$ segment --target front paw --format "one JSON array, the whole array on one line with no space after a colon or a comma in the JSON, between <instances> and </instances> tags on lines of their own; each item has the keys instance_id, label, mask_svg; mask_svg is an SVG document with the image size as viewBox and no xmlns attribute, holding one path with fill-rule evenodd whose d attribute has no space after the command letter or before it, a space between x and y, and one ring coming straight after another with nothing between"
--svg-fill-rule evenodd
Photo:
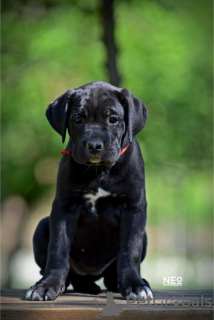
<instances>
[{"instance_id":1,"label":"front paw","mask_svg":"<svg viewBox=\"0 0 214 320\"><path fill-rule=\"evenodd\" d=\"M57 279L51 278L53 279L46 279L42 278L42 279L29 289L26 294L26 300L37 301L44 301L53 300L55 299L61 294L65 291L65 284L64 282Z\"/></svg>"},{"instance_id":2,"label":"front paw","mask_svg":"<svg viewBox=\"0 0 214 320\"><path fill-rule=\"evenodd\" d=\"M124 284L119 284L118 287L121 294L124 299L127 299L128 296L132 296L137 299L143 298L146 299L153 299L153 295L151 290L148 284L148 282L146 282L142 279L140 278L138 278L134 280L132 279L127 279Z\"/></svg>"}]
</instances>

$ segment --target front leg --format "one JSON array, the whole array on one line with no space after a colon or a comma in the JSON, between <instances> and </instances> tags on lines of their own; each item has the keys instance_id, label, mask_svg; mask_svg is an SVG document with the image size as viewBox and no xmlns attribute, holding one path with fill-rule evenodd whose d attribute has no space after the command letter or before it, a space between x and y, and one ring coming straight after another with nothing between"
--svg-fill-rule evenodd
<instances>
[{"instance_id":1,"label":"front leg","mask_svg":"<svg viewBox=\"0 0 214 320\"><path fill-rule=\"evenodd\" d=\"M145 227L146 217L146 208L142 210L143 206L141 206L141 211L137 208L128 212L124 213L122 218L121 229L121 248L120 253L118 259L118 288L122 295L125 300L129 295L131 295L138 299L139 298L149 298L153 299L152 292L145 281L141 278L140 271L140 267L141 257L143 245L143 239Z\"/></svg>"},{"instance_id":2,"label":"front leg","mask_svg":"<svg viewBox=\"0 0 214 320\"><path fill-rule=\"evenodd\" d=\"M69 270L69 255L72 242L74 237L79 216L79 212L69 212L69 208L66 208L66 206L60 206L54 201L52 211L50 217L50 237L48 249L48 256L45 270L44 275L40 281L39 281L27 291L26 298L28 300L52 300L56 299L58 295L64 292L65 288L65 283Z\"/></svg>"}]
</instances>

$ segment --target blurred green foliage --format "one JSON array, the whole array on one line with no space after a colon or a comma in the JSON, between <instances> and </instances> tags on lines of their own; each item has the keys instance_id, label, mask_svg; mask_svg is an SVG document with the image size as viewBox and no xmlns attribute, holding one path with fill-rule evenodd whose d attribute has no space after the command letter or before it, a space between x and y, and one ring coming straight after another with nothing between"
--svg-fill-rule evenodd
<instances>
[{"instance_id":1,"label":"blurred green foliage","mask_svg":"<svg viewBox=\"0 0 214 320\"><path fill-rule=\"evenodd\" d=\"M138 136L146 164L149 204L151 210L172 219L182 217L187 214L190 221L199 217L198 223L204 222L203 215L208 215L207 223L209 223L212 211L211 201L212 127L212 2L208 0L154 1L156 0L130 1L117 1L115 6L116 36L119 48L118 62L123 86L145 101L149 111L149 119L146 127ZM64 147L61 143L61 137L51 129L45 116L45 110L48 104L70 87L78 87L88 82L99 80L108 81L104 64L106 52L102 40L102 27L99 15L99 1L27 1L3 1L2 26L2 179L3 183L2 194L3 199L13 194L20 194L31 204L52 187L55 180L57 163L60 159L60 152ZM153 223L160 221L155 214L150 218ZM41 178L47 172L53 179ZM167 205L160 200L167 199Z\"/></svg>"}]
</instances>

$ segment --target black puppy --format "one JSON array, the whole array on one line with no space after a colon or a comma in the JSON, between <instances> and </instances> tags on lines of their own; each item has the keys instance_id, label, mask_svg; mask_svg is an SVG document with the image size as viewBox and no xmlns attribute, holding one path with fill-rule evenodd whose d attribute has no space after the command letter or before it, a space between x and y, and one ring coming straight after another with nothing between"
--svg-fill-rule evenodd
<instances>
[{"instance_id":1,"label":"black puppy","mask_svg":"<svg viewBox=\"0 0 214 320\"><path fill-rule=\"evenodd\" d=\"M27 300L52 300L65 291L66 287L71 283L76 291L95 294L101 292L100 287L93 282L104 276L104 283L109 291L119 291L125 299L129 294L139 298L153 297L147 281L141 278L140 271L140 263L144 258L146 253L147 239L145 230L146 218L146 207L144 165L137 140L133 137L145 126L147 118L147 109L144 103L126 89L118 88L103 82L93 82L76 89L70 89L49 105L46 112L47 118L54 129L61 135L64 143L67 128L70 136L69 142L60 163L57 179L56 195L52 208L51 215L41 220L36 229L33 240L35 260L41 269L42 279L29 289L26 295Z\"/></svg>"}]
</instances>

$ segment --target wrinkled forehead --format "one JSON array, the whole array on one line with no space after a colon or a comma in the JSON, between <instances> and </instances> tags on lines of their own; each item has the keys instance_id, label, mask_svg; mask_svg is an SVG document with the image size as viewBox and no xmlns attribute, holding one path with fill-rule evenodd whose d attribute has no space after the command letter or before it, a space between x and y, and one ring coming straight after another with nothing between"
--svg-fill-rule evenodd
<instances>
[{"instance_id":1,"label":"wrinkled forehead","mask_svg":"<svg viewBox=\"0 0 214 320\"><path fill-rule=\"evenodd\" d=\"M96 88L91 88L82 90L78 90L76 93L78 97L79 103L78 103L80 111L86 111L90 113L105 113L110 111L117 114L122 117L124 116L124 109L123 107L118 100L116 96L116 91L114 92L113 90L100 88Z\"/></svg>"}]
</instances>

